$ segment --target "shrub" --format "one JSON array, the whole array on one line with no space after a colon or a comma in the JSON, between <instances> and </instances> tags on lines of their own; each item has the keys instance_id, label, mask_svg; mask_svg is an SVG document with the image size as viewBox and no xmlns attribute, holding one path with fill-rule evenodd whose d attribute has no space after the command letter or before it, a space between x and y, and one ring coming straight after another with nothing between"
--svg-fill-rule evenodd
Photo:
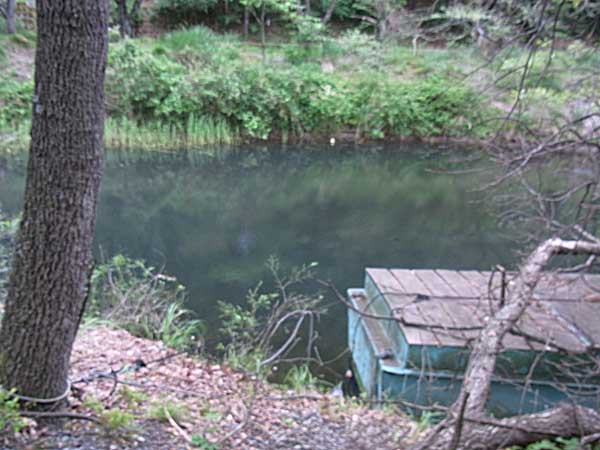
<instances>
[{"instance_id":1,"label":"shrub","mask_svg":"<svg viewBox=\"0 0 600 450\"><path fill-rule=\"evenodd\" d=\"M17 433L26 425L24 420L19 413L19 405L18 398L14 396L14 390L7 391L0 387L0 433L6 433L10 431Z\"/></svg>"},{"instance_id":2,"label":"shrub","mask_svg":"<svg viewBox=\"0 0 600 450\"><path fill-rule=\"evenodd\" d=\"M225 351L229 362L233 367L252 371L258 374L264 374L266 370L286 356L300 341L299 337L302 333L301 326L305 320L312 320L325 311L322 302L323 298L320 294L306 295L292 292L292 287L310 280L314 277L313 269L318 265L314 263L295 268L286 276L281 276L278 260L272 257L267 264L273 276L277 289L276 293L260 293L262 282L248 293L245 305L241 305L219 302L220 316L222 320L221 332L228 344L222 347ZM286 336L286 343L276 347L276 342L285 327L292 327ZM307 330L307 341L313 339L312 330Z\"/></svg>"},{"instance_id":3,"label":"shrub","mask_svg":"<svg viewBox=\"0 0 600 450\"><path fill-rule=\"evenodd\" d=\"M12 126L17 126L22 122L27 120L31 115L33 91L33 80L19 81L11 79L4 79L0 84L0 123L6 123Z\"/></svg>"},{"instance_id":4,"label":"shrub","mask_svg":"<svg viewBox=\"0 0 600 450\"><path fill-rule=\"evenodd\" d=\"M185 82L186 68L162 55L157 55L130 40L126 40L112 47L109 56L109 68L107 72L106 88L107 94L107 111L113 115L131 115L144 119L161 118L167 120L178 118L178 113L183 113L185 108L185 98L192 94Z\"/></svg>"},{"instance_id":5,"label":"shrub","mask_svg":"<svg viewBox=\"0 0 600 450\"><path fill-rule=\"evenodd\" d=\"M399 136L411 136L459 135L464 134L472 125L478 111L476 98L473 92L464 86L453 84L441 78L435 77L412 81L393 81L384 77L371 77L350 83L345 90L344 97L339 109L343 120L356 128L357 133L376 138Z\"/></svg>"},{"instance_id":6,"label":"shrub","mask_svg":"<svg viewBox=\"0 0 600 450\"><path fill-rule=\"evenodd\" d=\"M174 421L179 423L185 419L185 417L188 413L187 407L183 404L177 403L167 400L163 400L152 403L147 413L148 417L155 419L162 422L168 422L169 415Z\"/></svg>"},{"instance_id":7,"label":"shrub","mask_svg":"<svg viewBox=\"0 0 600 450\"><path fill-rule=\"evenodd\" d=\"M191 348L196 345L195 339L204 329L203 323L199 320L192 319L192 313L183 306L185 289L175 278L167 276L151 267L147 267L143 261L132 259L122 255L116 255L108 261L98 266L92 276L92 287L91 302L88 308L88 315L109 321L139 337L162 340L166 345L179 349Z\"/></svg>"},{"instance_id":8,"label":"shrub","mask_svg":"<svg viewBox=\"0 0 600 450\"><path fill-rule=\"evenodd\" d=\"M101 413L99 419L101 424L109 430L113 431L122 428L130 428L135 418L135 416L129 412L120 410L115 408L107 410Z\"/></svg>"}]
</instances>

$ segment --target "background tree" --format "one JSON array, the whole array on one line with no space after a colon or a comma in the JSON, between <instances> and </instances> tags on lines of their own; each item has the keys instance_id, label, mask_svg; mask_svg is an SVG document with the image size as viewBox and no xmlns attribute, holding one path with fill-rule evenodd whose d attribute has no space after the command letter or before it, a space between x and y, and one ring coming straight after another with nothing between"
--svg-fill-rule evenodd
<instances>
[{"instance_id":1,"label":"background tree","mask_svg":"<svg viewBox=\"0 0 600 450\"><path fill-rule=\"evenodd\" d=\"M59 396L66 390L69 361L72 347L82 314L89 270L97 200L103 165L104 103L103 85L107 54L107 32L108 10L107 0L39 0L37 4L38 45L36 51L31 143L28 165L24 207L9 284L8 297L0 331L0 383L7 389L16 388L19 394L45 398Z\"/></svg>"},{"instance_id":2,"label":"background tree","mask_svg":"<svg viewBox=\"0 0 600 450\"><path fill-rule=\"evenodd\" d=\"M16 4L16 0L6 0L5 4L0 4L0 13L5 17L6 23L6 30L8 34L14 34L16 31L16 21L15 16Z\"/></svg>"},{"instance_id":3,"label":"background tree","mask_svg":"<svg viewBox=\"0 0 600 450\"><path fill-rule=\"evenodd\" d=\"M126 0L115 0L117 7L118 20L121 37L133 37L134 33L133 24L142 4L142 0L134 0L133 2L129 2ZM129 8L128 4L132 4Z\"/></svg>"}]
</instances>

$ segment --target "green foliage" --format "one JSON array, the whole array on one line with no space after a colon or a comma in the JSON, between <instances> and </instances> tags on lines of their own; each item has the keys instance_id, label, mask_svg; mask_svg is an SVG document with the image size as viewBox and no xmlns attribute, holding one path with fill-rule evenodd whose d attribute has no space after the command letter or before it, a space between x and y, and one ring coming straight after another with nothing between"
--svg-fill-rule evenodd
<instances>
[{"instance_id":1,"label":"green foliage","mask_svg":"<svg viewBox=\"0 0 600 450\"><path fill-rule=\"evenodd\" d=\"M240 44L239 40L235 35L229 34L219 35L208 28L204 26L196 26L191 28L175 31L162 35L155 41L153 51L154 53L163 54L175 54L175 58L189 63L191 61L203 64L213 65L226 64L240 59Z\"/></svg>"},{"instance_id":2,"label":"green foliage","mask_svg":"<svg viewBox=\"0 0 600 450\"><path fill-rule=\"evenodd\" d=\"M267 264L277 287L277 291L266 294L260 292L262 282L248 293L245 305L239 305L218 301L222 324L221 331L227 343L222 349L226 351L226 358L231 366L251 371L260 374L265 374L268 368L278 362L278 356L287 354L297 343L298 339L291 343L288 338L288 343L278 347L274 344L284 326L295 327L297 333L305 317L316 316L325 311L322 305L322 295L318 294L306 295L293 292L290 288L314 278L313 269L317 266L317 262L292 269L287 276L281 276L278 259L271 257ZM296 334L297 339L301 336Z\"/></svg>"},{"instance_id":3,"label":"green foliage","mask_svg":"<svg viewBox=\"0 0 600 450\"><path fill-rule=\"evenodd\" d=\"M113 46L109 54L109 66L106 79L107 103L107 111L114 116L123 115L137 117L141 119L161 119L167 122L186 118L185 113L190 111L191 107L188 103L187 98L192 96L189 83L185 81L186 67L172 60L163 55L154 53L149 49L136 44L131 40L127 39Z\"/></svg>"},{"instance_id":4,"label":"green foliage","mask_svg":"<svg viewBox=\"0 0 600 450\"><path fill-rule=\"evenodd\" d=\"M512 450L578 450L581 448L580 444L580 440L577 438L558 438L554 440L545 439L528 445L524 447L516 446L509 448ZM600 444L591 445L593 450L600 450Z\"/></svg>"},{"instance_id":5,"label":"green foliage","mask_svg":"<svg viewBox=\"0 0 600 450\"><path fill-rule=\"evenodd\" d=\"M82 404L84 407L89 409L99 415L104 412L106 408L105 407L104 405L100 400L93 396L86 396L83 401Z\"/></svg>"},{"instance_id":6,"label":"green foliage","mask_svg":"<svg viewBox=\"0 0 600 450\"><path fill-rule=\"evenodd\" d=\"M205 437L198 435L194 435L191 437L192 445L202 450L219 450L219 446L216 444L212 443L205 438Z\"/></svg>"},{"instance_id":7,"label":"green foliage","mask_svg":"<svg viewBox=\"0 0 600 450\"><path fill-rule=\"evenodd\" d=\"M296 30L291 43L283 45L284 60L274 52L271 65L262 64L255 53L231 35L220 35L202 26L172 32L155 39L126 39L110 45L106 84L107 121L106 140L108 148L166 149L198 147L209 144L228 144L244 139L300 138L306 136L327 136L339 132L353 132L357 138L375 138L451 136L477 135L481 131L474 126L475 119L484 111L468 86L451 78L473 56L472 52L461 59L458 50L422 51L416 58L408 48L381 44L370 35L354 30L344 32L338 39L327 36L320 21L314 17L299 15L295 11L287 13L291 26ZM0 86L0 113L0 146L5 151L27 148L32 83L9 80ZM332 74L321 69L323 57L336 66ZM508 70L520 61L506 62L502 70Z\"/></svg>"},{"instance_id":8,"label":"green foliage","mask_svg":"<svg viewBox=\"0 0 600 450\"><path fill-rule=\"evenodd\" d=\"M130 428L136 416L126 411L117 408L113 408L105 411L100 414L99 419L102 425L106 428L111 431L117 430L123 428Z\"/></svg>"},{"instance_id":9,"label":"green foliage","mask_svg":"<svg viewBox=\"0 0 600 450\"><path fill-rule=\"evenodd\" d=\"M287 373L284 381L291 388L295 391L299 392L308 389L313 389L317 387L318 383L318 379L312 374L308 365L301 365L297 366L293 366Z\"/></svg>"},{"instance_id":10,"label":"green foliage","mask_svg":"<svg viewBox=\"0 0 600 450\"><path fill-rule=\"evenodd\" d=\"M229 341L230 350L235 350L234 353L239 356L244 353L254 353L255 350L246 350L245 348L249 343L257 341L261 326L263 322L263 317L272 306L279 298L279 294L275 293L263 294L259 292L263 282L261 282L255 288L250 290L246 298L246 306L232 304L220 301L218 303L221 313L222 327L220 331Z\"/></svg>"},{"instance_id":11,"label":"green foliage","mask_svg":"<svg viewBox=\"0 0 600 450\"><path fill-rule=\"evenodd\" d=\"M166 345L178 349L194 348L196 337L204 331L204 325L200 320L192 319L192 313L183 307L186 289L174 278L163 274L151 267L147 267L143 261L129 258L123 255L117 255L96 268L92 276L92 293L88 313L92 317L101 318L117 325L140 337L162 340Z\"/></svg>"},{"instance_id":12,"label":"green foliage","mask_svg":"<svg viewBox=\"0 0 600 450\"><path fill-rule=\"evenodd\" d=\"M116 149L127 149L164 150L184 148L189 149L198 148L210 144L233 144L238 140L237 132L230 127L224 119L213 120L209 117L197 117L190 114L184 127L167 124L158 121L146 122L137 122L124 117L116 119L109 118L106 123L105 132L105 140L107 148Z\"/></svg>"},{"instance_id":13,"label":"green foliage","mask_svg":"<svg viewBox=\"0 0 600 450\"><path fill-rule=\"evenodd\" d=\"M4 123L12 126L16 126L26 119L30 117L31 113L33 92L33 81L29 80L25 81L19 81L8 78L3 80L0 84L0 124Z\"/></svg>"},{"instance_id":14,"label":"green foliage","mask_svg":"<svg viewBox=\"0 0 600 450\"><path fill-rule=\"evenodd\" d=\"M10 432L17 433L26 425L25 422L19 413L19 403L18 398L13 395L15 391L13 390L7 391L0 387L0 433L5 433Z\"/></svg>"},{"instance_id":15,"label":"green foliage","mask_svg":"<svg viewBox=\"0 0 600 450\"><path fill-rule=\"evenodd\" d=\"M129 408L132 408L137 406L141 403L148 400L148 396L145 392L132 389L126 386L123 386L119 393L120 398L126 403Z\"/></svg>"},{"instance_id":16,"label":"green foliage","mask_svg":"<svg viewBox=\"0 0 600 450\"><path fill-rule=\"evenodd\" d=\"M162 422L168 422L167 412L170 417L178 423L182 421L188 413L188 409L185 405L165 400L162 401L154 402L150 407L147 414L150 418L158 420Z\"/></svg>"},{"instance_id":17,"label":"green foliage","mask_svg":"<svg viewBox=\"0 0 600 450\"><path fill-rule=\"evenodd\" d=\"M477 98L471 90L458 84L453 84L441 77L429 77L425 79L399 83L383 77L370 77L357 81L353 81L342 91L340 102L336 109L344 122L351 124L358 132L374 138L381 138L397 136L424 136L445 135L454 136L468 134L477 118L479 108Z\"/></svg>"}]
</instances>

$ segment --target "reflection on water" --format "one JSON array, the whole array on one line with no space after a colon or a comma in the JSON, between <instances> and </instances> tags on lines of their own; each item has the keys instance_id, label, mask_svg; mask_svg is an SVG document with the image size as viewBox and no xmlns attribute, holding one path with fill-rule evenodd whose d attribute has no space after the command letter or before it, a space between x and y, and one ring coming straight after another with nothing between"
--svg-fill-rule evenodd
<instances>
[{"instance_id":1,"label":"reflection on water","mask_svg":"<svg viewBox=\"0 0 600 450\"><path fill-rule=\"evenodd\" d=\"M277 255L283 268L318 261L320 277L333 280L341 291L362 285L364 266L387 266L412 268L487 269L498 263L509 265L512 261L510 246L500 235L493 220L476 200L473 190L481 181L482 174L445 175L427 168L447 166L451 154L425 147L396 145L387 147L365 146L357 148L287 146L283 147L225 150L209 155L195 152L161 153L109 153L99 209L97 228L97 245L106 255L122 251L133 257L143 258L177 276L189 289L189 303L207 322L213 335L218 327L216 300L239 302L258 281L268 277L264 263L270 255ZM20 207L24 182L24 163L14 160L0 164L0 204L5 211L16 212ZM324 359L333 355L346 346L346 320L342 305L336 305L320 323L321 347Z\"/></svg>"}]
</instances>

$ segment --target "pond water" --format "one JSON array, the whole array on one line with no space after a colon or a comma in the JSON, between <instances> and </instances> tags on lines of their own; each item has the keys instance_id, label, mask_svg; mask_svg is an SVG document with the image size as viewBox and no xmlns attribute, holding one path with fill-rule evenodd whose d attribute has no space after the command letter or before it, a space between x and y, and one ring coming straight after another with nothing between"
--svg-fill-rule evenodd
<instances>
[{"instance_id":1,"label":"pond water","mask_svg":"<svg viewBox=\"0 0 600 450\"><path fill-rule=\"evenodd\" d=\"M314 261L319 263L318 272L321 278L332 280L340 291L363 285L364 267L487 269L498 263L510 265L514 258L510 243L497 229L493 216L480 201L476 189L489 174L476 173L449 174L439 170L455 165L453 161L469 155L468 150L442 150L417 144L353 147L305 146L223 149L208 153L192 152L161 153L137 152L109 152L98 214L96 248L101 247L106 256L121 252L165 268L188 287L189 305L209 324L209 337L215 337L218 329L217 300L239 303L258 281L270 279L265 263L271 254L278 258L283 269ZM5 212L16 213L20 210L24 185L25 162L18 159L0 159L0 206ZM323 358L331 358L346 347L346 318L343 305L335 304L320 322L320 348Z\"/></svg>"}]
</instances>

